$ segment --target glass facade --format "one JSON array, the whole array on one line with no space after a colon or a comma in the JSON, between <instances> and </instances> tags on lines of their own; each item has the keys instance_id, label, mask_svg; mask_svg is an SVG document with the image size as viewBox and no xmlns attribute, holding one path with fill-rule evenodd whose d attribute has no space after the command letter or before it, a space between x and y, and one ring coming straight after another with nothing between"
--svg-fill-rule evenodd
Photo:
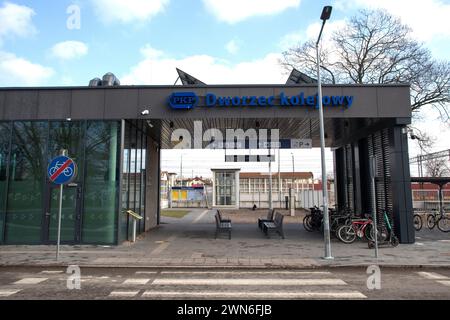
<instances>
[{"instance_id":1,"label":"glass facade","mask_svg":"<svg viewBox=\"0 0 450 320\"><path fill-rule=\"evenodd\" d=\"M12 137L9 166L9 180L7 194L6 219L4 236L6 243L14 244L19 243L36 244L41 243L41 230L44 204L43 199L45 182L46 160L45 156L47 147L49 129L48 122L13 122Z\"/></svg>"},{"instance_id":2,"label":"glass facade","mask_svg":"<svg viewBox=\"0 0 450 320\"><path fill-rule=\"evenodd\" d=\"M215 189L216 199L216 205L225 206L236 205L236 178L234 172L215 172L215 179L216 185L215 184L216 191Z\"/></svg>"},{"instance_id":3,"label":"glass facade","mask_svg":"<svg viewBox=\"0 0 450 320\"><path fill-rule=\"evenodd\" d=\"M77 177L71 184L64 186L61 237L63 243L105 244L114 244L118 242L117 236L119 192L120 122L116 121L13 121L15 122L0 122L0 242L6 244L50 244L56 242L57 212L59 197L59 187L49 182L47 176L47 163L54 157L60 154L61 149L68 149L68 154L77 163Z\"/></svg>"},{"instance_id":4,"label":"glass facade","mask_svg":"<svg viewBox=\"0 0 450 320\"><path fill-rule=\"evenodd\" d=\"M88 160L86 163L85 177L84 206L84 216L82 226L82 242L87 243L113 243L116 241L117 229L117 215L112 213L117 213L118 198L119 192L119 178L118 162L121 154L118 152L119 132L119 122L88 122L86 130L86 140L85 156Z\"/></svg>"},{"instance_id":5,"label":"glass facade","mask_svg":"<svg viewBox=\"0 0 450 320\"><path fill-rule=\"evenodd\" d=\"M147 149L147 140L146 127L143 121L125 121L124 148L123 152L122 175L122 214L120 220L121 240L127 240L132 238L132 218L125 211L132 210L144 218L137 222L137 234L141 233L145 231L145 223L146 213L145 209L146 201L146 171Z\"/></svg>"},{"instance_id":6,"label":"glass facade","mask_svg":"<svg viewBox=\"0 0 450 320\"><path fill-rule=\"evenodd\" d=\"M7 182L8 168L9 158L8 160L10 145L11 127L11 123L0 123L0 243L3 243L4 237L4 232L6 212Z\"/></svg>"}]
</instances>

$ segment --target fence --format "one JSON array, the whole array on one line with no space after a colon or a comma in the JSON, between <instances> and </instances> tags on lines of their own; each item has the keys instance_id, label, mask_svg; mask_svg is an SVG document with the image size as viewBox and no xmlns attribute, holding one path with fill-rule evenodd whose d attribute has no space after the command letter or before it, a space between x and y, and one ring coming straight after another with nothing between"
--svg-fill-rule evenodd
<instances>
[{"instance_id":1,"label":"fence","mask_svg":"<svg viewBox=\"0 0 450 320\"><path fill-rule=\"evenodd\" d=\"M306 189L304 190L299 190L298 192L294 192L295 202L295 208L309 208L315 206L323 206L322 195L322 190L316 190ZM262 192L248 193L240 192L240 208L251 208L254 204L259 208L269 208L269 192ZM274 208L286 208L286 197L290 197L288 193L281 193L281 197L277 191L272 194L272 203ZM335 202L335 197L333 188L328 193L329 199L329 203L330 207L334 206Z\"/></svg>"},{"instance_id":2,"label":"fence","mask_svg":"<svg viewBox=\"0 0 450 320\"><path fill-rule=\"evenodd\" d=\"M425 210L423 211L432 210L439 210L439 191L435 189L423 189L417 190L412 190L413 206L414 210ZM443 198L443 206L445 211L450 212L450 190L442 190Z\"/></svg>"}]
</instances>

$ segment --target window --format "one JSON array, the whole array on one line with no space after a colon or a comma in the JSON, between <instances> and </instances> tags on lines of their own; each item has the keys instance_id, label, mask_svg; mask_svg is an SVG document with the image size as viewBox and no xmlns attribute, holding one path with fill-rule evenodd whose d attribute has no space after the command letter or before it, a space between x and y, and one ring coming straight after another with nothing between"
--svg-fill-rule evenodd
<instances>
[{"instance_id":1,"label":"window","mask_svg":"<svg viewBox=\"0 0 450 320\"><path fill-rule=\"evenodd\" d=\"M235 194L236 192L235 177L235 173L231 172L216 172L215 177L216 175L216 205L236 205L236 198Z\"/></svg>"},{"instance_id":2,"label":"window","mask_svg":"<svg viewBox=\"0 0 450 320\"><path fill-rule=\"evenodd\" d=\"M13 133L10 159L8 199L7 203L6 226L6 243L12 244L17 243L37 244L41 242L41 230L43 211L43 195L44 179L46 171L46 160L44 156L46 149L48 130L48 122L14 122L13 127Z\"/></svg>"},{"instance_id":3,"label":"window","mask_svg":"<svg viewBox=\"0 0 450 320\"><path fill-rule=\"evenodd\" d=\"M119 179L117 174L119 127L118 122L114 121L109 122L101 121L88 121L86 131L86 164L85 181L84 204L84 210L82 230L82 241L88 243L100 243L110 244L115 242L117 214L116 203Z\"/></svg>"},{"instance_id":4,"label":"window","mask_svg":"<svg viewBox=\"0 0 450 320\"><path fill-rule=\"evenodd\" d=\"M10 141L11 135L11 123L0 123L0 243L2 243L4 239L4 226L6 211L5 204L6 206L7 178L8 158Z\"/></svg>"}]
</instances>

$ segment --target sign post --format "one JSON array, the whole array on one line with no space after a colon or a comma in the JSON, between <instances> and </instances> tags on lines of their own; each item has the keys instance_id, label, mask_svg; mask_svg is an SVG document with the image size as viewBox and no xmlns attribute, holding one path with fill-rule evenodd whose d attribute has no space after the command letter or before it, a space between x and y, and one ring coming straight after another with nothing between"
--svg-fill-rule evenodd
<instances>
[{"instance_id":1,"label":"sign post","mask_svg":"<svg viewBox=\"0 0 450 320\"><path fill-rule=\"evenodd\" d=\"M67 150L61 150L61 155L52 159L48 167L47 171L48 177L51 182L60 186L58 217L57 242L56 260L59 260L60 247L61 237L61 224L63 196L63 186L73 181L76 176L77 168L75 162L71 158L67 157Z\"/></svg>"}]
</instances>

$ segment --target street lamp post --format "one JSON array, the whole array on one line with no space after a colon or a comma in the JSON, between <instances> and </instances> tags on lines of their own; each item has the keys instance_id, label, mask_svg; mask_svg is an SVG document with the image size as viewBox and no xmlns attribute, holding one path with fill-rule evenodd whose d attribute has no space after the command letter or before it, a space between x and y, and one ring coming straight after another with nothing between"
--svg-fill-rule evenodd
<instances>
[{"instance_id":1,"label":"street lamp post","mask_svg":"<svg viewBox=\"0 0 450 320\"><path fill-rule=\"evenodd\" d=\"M333 259L331 252L330 229L329 223L328 202L327 177L326 174L325 151L325 144L324 121L323 111L322 94L321 80L320 71L320 42L322 33L326 22L330 17L332 10L332 6L324 6L320 19L322 20L322 24L320 32L316 44L317 71L318 93L318 103L319 111L320 131L321 155L322 177L322 189L323 207L324 227L324 231L325 253L324 259Z\"/></svg>"},{"instance_id":2,"label":"street lamp post","mask_svg":"<svg viewBox=\"0 0 450 320\"><path fill-rule=\"evenodd\" d=\"M290 208L291 206L290 212L291 216L294 216L295 214L295 174L294 155L295 154L291 153L292 159L292 182L290 190Z\"/></svg>"}]
</instances>

